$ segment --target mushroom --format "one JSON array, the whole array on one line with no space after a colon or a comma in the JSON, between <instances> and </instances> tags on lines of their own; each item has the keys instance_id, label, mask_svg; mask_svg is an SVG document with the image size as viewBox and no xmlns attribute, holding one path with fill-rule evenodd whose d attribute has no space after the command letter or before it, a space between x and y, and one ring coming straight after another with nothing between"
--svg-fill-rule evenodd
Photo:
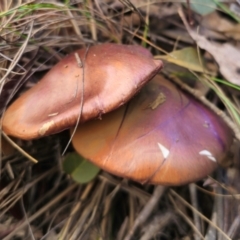
<instances>
[{"instance_id":1,"label":"mushroom","mask_svg":"<svg viewBox=\"0 0 240 240\"><path fill-rule=\"evenodd\" d=\"M116 110L105 115L101 121L97 120L93 120L78 126L72 142L77 152L101 168L116 175L144 183L160 184L165 185L180 185L199 180L211 173L222 161L232 142L232 132L218 116L191 96L187 95L180 91L171 83L159 75L157 75L130 102Z\"/></svg>"},{"instance_id":2,"label":"mushroom","mask_svg":"<svg viewBox=\"0 0 240 240\"><path fill-rule=\"evenodd\" d=\"M110 44L103 44L84 49L78 50L64 58L49 71L34 87L27 91L22 95L8 108L3 117L3 129L6 134L23 139L28 140L56 133L75 125L80 114L80 123L84 122L92 118L101 117L101 115L117 108L127 102L146 83L161 69L163 63L159 60L154 60L150 52L141 46Z\"/></svg>"}]
</instances>

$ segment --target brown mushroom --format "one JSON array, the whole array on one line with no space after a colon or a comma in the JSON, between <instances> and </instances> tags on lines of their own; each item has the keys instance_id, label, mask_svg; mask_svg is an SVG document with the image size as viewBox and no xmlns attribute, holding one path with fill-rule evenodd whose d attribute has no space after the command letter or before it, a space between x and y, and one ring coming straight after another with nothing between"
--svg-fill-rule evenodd
<instances>
[{"instance_id":1,"label":"brown mushroom","mask_svg":"<svg viewBox=\"0 0 240 240\"><path fill-rule=\"evenodd\" d=\"M187 95L180 91L172 84L158 75L142 89L138 95L132 99L129 103L114 111L103 116L103 120L93 120L79 126L73 138L73 144L77 152L103 169L119 176L125 177L143 183L148 183L168 185L179 185L196 181L203 178L212 172L223 159L232 141L232 132L218 116L191 96Z\"/></svg>"},{"instance_id":2,"label":"brown mushroom","mask_svg":"<svg viewBox=\"0 0 240 240\"><path fill-rule=\"evenodd\" d=\"M103 44L84 49L79 50L67 56L63 59L48 72L39 83L22 95L8 108L3 117L3 129L6 134L27 140L32 139L51 134L61 131L75 125L80 113L81 115L80 122L84 122L89 119L99 117L103 114L117 108L125 103L147 82L159 71L163 63L159 60L154 60L150 52L142 47L138 46L111 44ZM82 99L84 103L81 105ZM83 107L81 112L81 106Z\"/></svg>"}]
</instances>

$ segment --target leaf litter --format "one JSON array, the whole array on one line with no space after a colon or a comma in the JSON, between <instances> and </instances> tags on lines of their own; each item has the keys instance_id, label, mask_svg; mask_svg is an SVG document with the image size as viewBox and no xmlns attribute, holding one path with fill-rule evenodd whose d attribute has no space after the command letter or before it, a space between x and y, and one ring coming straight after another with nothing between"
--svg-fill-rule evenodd
<instances>
[{"instance_id":1,"label":"leaf litter","mask_svg":"<svg viewBox=\"0 0 240 240\"><path fill-rule=\"evenodd\" d=\"M237 84L235 85L240 85L240 50L231 44L230 43L226 43L222 44L212 43L211 41L207 40L207 38L199 33L202 30L198 28L199 32L190 28L189 24L187 23L186 19L182 18L190 36L194 39L199 47L209 52L214 58L218 64L219 66L220 71L225 78L232 83Z\"/></svg>"},{"instance_id":2,"label":"leaf litter","mask_svg":"<svg viewBox=\"0 0 240 240\"><path fill-rule=\"evenodd\" d=\"M66 156L61 154L69 140L69 133L64 133L29 142L14 139L14 142L27 153L39 161L37 165L32 164L25 155L17 151L9 151L9 154L2 155L0 166L0 239L119 239L211 239L213 233L215 239L240 239L240 228L238 212L240 195L239 152L239 143L236 141L231 150L231 154L226 156L226 167L218 169L212 178L208 178L195 184L174 188L167 187L143 186L125 179L121 179L102 171L90 183L78 184L62 168L62 161ZM197 1L190 1L190 10L187 3L159 1L116 0L82 1L75 0L64 1L52 0L50 4L43 1L12 1L2 0L0 4L0 33L0 74L1 80L0 110L4 111L7 103L32 86L55 64L67 54L78 48L103 42L115 42L129 44L145 44L157 57L162 56L160 48L169 53L164 60L166 66L163 71L170 80L173 74L182 84L188 82L193 88L193 94L204 85L205 89L202 93L207 105L210 101L215 107L215 111L221 111L227 114L219 99L219 91L214 92L211 83L206 84L203 74L208 71L212 78L219 79L218 84L233 106L239 106L240 91L222 83L227 80L233 84L240 85L239 70L239 23L230 15L218 11L215 6L223 10L215 1L211 9L213 15L217 13L218 17L211 17L216 27L210 23ZM193 31L187 21L183 25L177 11L182 5L185 16L191 17L200 30ZM150 107L156 107L163 102L160 95ZM213 72L209 70L216 60L220 69ZM194 45L192 39L202 49L211 54L213 58L209 57ZM232 1L224 1L224 7L231 11ZM142 20L149 19L147 32ZM16 82L21 88L14 97ZM65 154L73 153L73 149L70 145ZM32 64L29 75L25 66ZM224 28L220 28L219 19L224 24ZM196 95L200 100L202 95ZM37 57L33 56L37 50Z\"/></svg>"}]
</instances>

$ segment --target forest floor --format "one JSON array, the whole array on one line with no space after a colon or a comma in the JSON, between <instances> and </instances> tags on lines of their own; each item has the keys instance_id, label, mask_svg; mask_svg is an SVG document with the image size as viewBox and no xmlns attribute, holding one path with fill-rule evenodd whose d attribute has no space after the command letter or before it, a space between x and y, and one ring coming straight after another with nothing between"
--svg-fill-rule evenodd
<instances>
[{"instance_id":1,"label":"forest floor","mask_svg":"<svg viewBox=\"0 0 240 240\"><path fill-rule=\"evenodd\" d=\"M232 144L226 153L223 161L218 162L214 172L199 181L181 186L167 186L137 183L111 174L102 170L95 174L93 179L84 184L72 172L68 172L62 162L70 161L74 150L73 145L69 144L70 134L68 130L35 140L27 141L7 137L2 131L0 169L0 239L9 240L45 239L80 240L129 240L138 239L145 240L204 239L211 240L240 239L240 60L240 1L200 0L179 1L145 0L23 0L14 1L0 0L0 108L2 117L10 104L24 92L35 85L50 69L66 55L78 49L106 43L141 45L152 53L155 59L162 59L164 66L161 72L162 76L175 84L180 91L187 92L216 114L228 127L232 135ZM197 140L198 136L194 135L196 129L192 128L193 138L189 144ZM191 120L182 124L191 128ZM186 146L186 152L191 147Z\"/></svg>"}]
</instances>

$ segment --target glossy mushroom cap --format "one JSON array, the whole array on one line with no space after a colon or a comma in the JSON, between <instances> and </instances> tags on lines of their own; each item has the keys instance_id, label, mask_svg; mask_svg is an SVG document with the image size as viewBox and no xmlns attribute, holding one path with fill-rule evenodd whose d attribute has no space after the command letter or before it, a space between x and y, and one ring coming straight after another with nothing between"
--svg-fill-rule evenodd
<instances>
[{"instance_id":1,"label":"glossy mushroom cap","mask_svg":"<svg viewBox=\"0 0 240 240\"><path fill-rule=\"evenodd\" d=\"M119 176L128 178L143 183L148 183L168 185L179 185L196 181L203 178L212 172L222 160L232 141L232 132L220 118L192 97L184 94L168 81L159 76L157 76L143 88L137 96L132 99L129 103L115 111L104 115L102 121L96 120L90 121L78 127L77 131L73 138L73 145L77 152L103 169Z\"/></svg>"},{"instance_id":2,"label":"glossy mushroom cap","mask_svg":"<svg viewBox=\"0 0 240 240\"><path fill-rule=\"evenodd\" d=\"M80 123L92 118L98 117L107 112L114 110L125 103L147 82L161 69L163 63L159 60L154 60L150 52L142 47L138 46L111 44L103 44L84 49L79 50L69 55L63 59L46 74L40 82L21 96L8 108L3 117L3 129L6 134L27 140L36 138L62 131L70 127L75 125L80 112L83 92L84 92L83 103L84 101Z\"/></svg>"}]
</instances>

